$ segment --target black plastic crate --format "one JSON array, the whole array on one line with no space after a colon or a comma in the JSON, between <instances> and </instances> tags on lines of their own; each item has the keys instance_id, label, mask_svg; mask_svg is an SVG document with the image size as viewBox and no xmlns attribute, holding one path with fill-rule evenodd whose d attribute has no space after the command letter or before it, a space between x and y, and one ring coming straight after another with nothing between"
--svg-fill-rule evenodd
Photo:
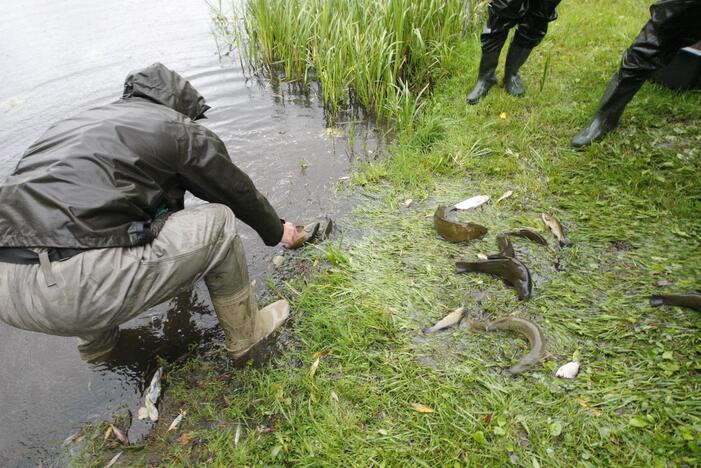
<instances>
[{"instance_id":1,"label":"black plastic crate","mask_svg":"<svg viewBox=\"0 0 701 468\"><path fill-rule=\"evenodd\" d=\"M674 59L665 67L659 70L652 76L652 80L660 83L672 89L677 90L701 89L701 49L701 42L693 46L680 49Z\"/></svg>"}]
</instances>

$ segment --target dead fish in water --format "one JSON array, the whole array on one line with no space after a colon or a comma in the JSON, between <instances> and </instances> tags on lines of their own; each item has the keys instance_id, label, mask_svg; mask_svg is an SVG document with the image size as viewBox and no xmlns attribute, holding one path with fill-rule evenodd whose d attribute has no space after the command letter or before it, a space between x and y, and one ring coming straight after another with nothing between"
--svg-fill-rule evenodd
<instances>
[{"instance_id":1,"label":"dead fish in water","mask_svg":"<svg viewBox=\"0 0 701 468\"><path fill-rule=\"evenodd\" d=\"M547 241L541 234L534 230L527 228L523 228L516 231L511 231L505 234L509 235L507 236L512 236L524 238L530 240L539 244L547 246L548 245Z\"/></svg>"},{"instance_id":2,"label":"dead fish in water","mask_svg":"<svg viewBox=\"0 0 701 468\"><path fill-rule=\"evenodd\" d=\"M145 397L145 405L149 419L154 422L158 421L159 414L156 406L161 392L160 380L164 369L162 367L157 370L152 378L151 383Z\"/></svg>"},{"instance_id":3,"label":"dead fish in water","mask_svg":"<svg viewBox=\"0 0 701 468\"><path fill-rule=\"evenodd\" d=\"M566 247L571 246L572 242L566 238L563 227L557 218L553 216L550 216L542 212L541 218L543 222L551 231L558 240L561 247Z\"/></svg>"},{"instance_id":4,"label":"dead fish in water","mask_svg":"<svg viewBox=\"0 0 701 468\"><path fill-rule=\"evenodd\" d=\"M460 307L447 315L431 327L423 329L423 333L433 333L440 330L451 327L459 323L463 317L465 311L463 307Z\"/></svg>"},{"instance_id":5,"label":"dead fish in water","mask_svg":"<svg viewBox=\"0 0 701 468\"><path fill-rule=\"evenodd\" d=\"M531 296L532 288L532 283L530 273L524 264L515 258L498 255L492 255L488 260L475 262L468 262L460 261L455 264L457 273L473 272L484 273L492 275L502 279L507 284L515 288L520 299L524 299Z\"/></svg>"},{"instance_id":6,"label":"dead fish in water","mask_svg":"<svg viewBox=\"0 0 701 468\"><path fill-rule=\"evenodd\" d=\"M657 307L664 305L677 306L689 308L697 311L701 311L701 293L690 293L688 294L676 294L654 295L650 297L650 306Z\"/></svg>"},{"instance_id":7,"label":"dead fish in water","mask_svg":"<svg viewBox=\"0 0 701 468\"><path fill-rule=\"evenodd\" d=\"M454 205L454 208L460 210L468 210L476 208L487 202L491 197L484 195L479 195L467 199L461 202Z\"/></svg>"},{"instance_id":8,"label":"dead fish in water","mask_svg":"<svg viewBox=\"0 0 701 468\"><path fill-rule=\"evenodd\" d=\"M473 223L465 223L448 219L448 215L452 209L445 206L439 206L434 214L434 226L437 232L446 240L452 242L461 242L470 241L481 238L487 233L487 228L481 225Z\"/></svg>"},{"instance_id":9,"label":"dead fish in water","mask_svg":"<svg viewBox=\"0 0 701 468\"><path fill-rule=\"evenodd\" d=\"M488 323L486 327L487 331L500 330L508 330L517 332L522 334L528 339L531 349L525 356L520 359L518 363L508 368L507 372L513 375L523 372L543 358L545 354L545 339L543 334L539 327L530 320L514 317L503 317Z\"/></svg>"},{"instance_id":10,"label":"dead fish in water","mask_svg":"<svg viewBox=\"0 0 701 468\"><path fill-rule=\"evenodd\" d=\"M510 257L515 257L515 252L512 244L509 238L508 233L502 233L497 236L496 241L500 252L497 256Z\"/></svg>"},{"instance_id":11,"label":"dead fish in water","mask_svg":"<svg viewBox=\"0 0 701 468\"><path fill-rule=\"evenodd\" d=\"M128 437L126 436L127 435L115 426L111 424L110 425L111 430L112 428L112 432L115 436L120 442L121 443L126 446L129 445Z\"/></svg>"},{"instance_id":12,"label":"dead fish in water","mask_svg":"<svg viewBox=\"0 0 701 468\"><path fill-rule=\"evenodd\" d=\"M316 222L317 223L312 223L305 226L296 226L297 235L297 239L293 245L288 248L292 249L296 249L300 247L306 243L314 239L319 231L320 223Z\"/></svg>"}]
</instances>

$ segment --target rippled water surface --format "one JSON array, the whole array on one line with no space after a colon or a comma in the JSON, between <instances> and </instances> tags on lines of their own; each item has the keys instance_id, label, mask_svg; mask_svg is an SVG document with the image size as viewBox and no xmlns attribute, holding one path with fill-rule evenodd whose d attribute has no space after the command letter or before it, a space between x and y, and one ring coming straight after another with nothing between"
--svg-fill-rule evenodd
<instances>
[{"instance_id":1,"label":"rippled water surface","mask_svg":"<svg viewBox=\"0 0 701 468\"><path fill-rule=\"evenodd\" d=\"M315 92L307 96L291 93L286 85L275 86L245 77L236 58L218 55L206 2L195 0L23 0L3 3L0 38L0 179L11 173L24 149L54 121L93 106L113 101L121 95L122 82L128 71L160 61L187 77L212 106L204 123L223 138L234 161L250 175L261 191L266 194L283 218L304 221L329 215L334 218L348 208L348 203L334 193L337 183L357 157L373 157L379 144L375 132L363 123L354 130L354 151L349 150L348 138L336 129L327 130L323 110ZM155 368L155 354L172 359L182 353L190 343L216 343L220 336L205 287L201 285L151 310L129 325L124 339L132 343L131 350L109 366L88 365L79 360L75 340L12 329L0 322L0 466L28 466L60 464L57 454L63 441L87 422L103 417L123 404L135 411L139 404L145 383ZM270 260L281 248L266 248L251 229L242 229L252 276L262 278L271 272Z\"/></svg>"}]
</instances>

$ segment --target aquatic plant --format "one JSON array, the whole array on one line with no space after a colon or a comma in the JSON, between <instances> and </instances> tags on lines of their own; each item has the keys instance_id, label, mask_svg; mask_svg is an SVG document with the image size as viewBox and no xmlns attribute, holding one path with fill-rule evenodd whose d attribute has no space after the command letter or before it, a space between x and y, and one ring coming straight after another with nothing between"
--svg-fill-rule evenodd
<instances>
[{"instance_id":1,"label":"aquatic plant","mask_svg":"<svg viewBox=\"0 0 701 468\"><path fill-rule=\"evenodd\" d=\"M391 117L402 122L413 121L420 105L419 98L431 88L440 75L439 64L461 37L466 28L468 14L477 21L486 1L468 2L461 0L247 0L236 10L232 20L236 27L229 29L221 25L222 31L233 31L240 53L253 71L271 76L283 74L285 80L307 83L313 78L321 84L325 104L332 114L358 104L380 117Z\"/></svg>"}]
</instances>

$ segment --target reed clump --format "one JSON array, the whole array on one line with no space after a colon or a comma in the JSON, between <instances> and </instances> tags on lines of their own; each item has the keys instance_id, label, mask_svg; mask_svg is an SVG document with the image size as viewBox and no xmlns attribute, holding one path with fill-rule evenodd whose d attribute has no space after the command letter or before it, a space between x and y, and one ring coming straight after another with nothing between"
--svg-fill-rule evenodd
<instances>
[{"instance_id":1,"label":"reed clump","mask_svg":"<svg viewBox=\"0 0 701 468\"><path fill-rule=\"evenodd\" d=\"M235 20L236 42L243 57L255 71L271 74L283 73L286 80L307 83L314 78L321 85L325 104L332 113L358 104L381 118L388 117L397 120L411 120L415 115L419 98L431 88L441 73L439 65L460 39L468 24L467 16L476 16L480 2L467 2L460 0L248 0L241 5Z\"/></svg>"}]
</instances>

